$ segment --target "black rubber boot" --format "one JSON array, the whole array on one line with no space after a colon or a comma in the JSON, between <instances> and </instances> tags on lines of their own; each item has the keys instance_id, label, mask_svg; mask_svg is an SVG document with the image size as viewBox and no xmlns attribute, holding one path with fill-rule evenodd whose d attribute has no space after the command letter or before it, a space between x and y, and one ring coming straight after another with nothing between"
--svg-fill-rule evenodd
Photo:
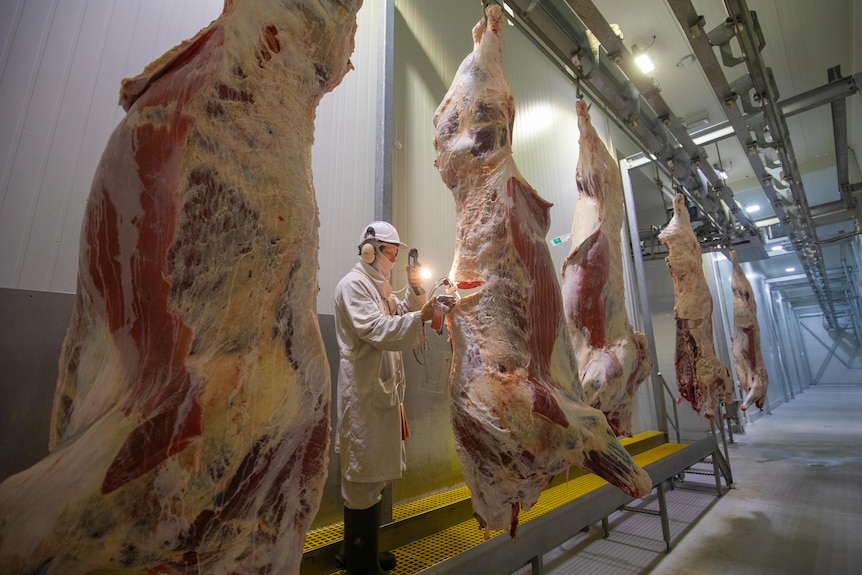
<instances>
[{"instance_id":1,"label":"black rubber boot","mask_svg":"<svg viewBox=\"0 0 862 575\"><path fill-rule=\"evenodd\" d=\"M362 510L355 510L344 507L344 551L342 555L348 575L385 575L386 571L381 566L377 549L380 518L380 502L370 508ZM394 556L392 556L393 564L394 568Z\"/></svg>"}]
</instances>

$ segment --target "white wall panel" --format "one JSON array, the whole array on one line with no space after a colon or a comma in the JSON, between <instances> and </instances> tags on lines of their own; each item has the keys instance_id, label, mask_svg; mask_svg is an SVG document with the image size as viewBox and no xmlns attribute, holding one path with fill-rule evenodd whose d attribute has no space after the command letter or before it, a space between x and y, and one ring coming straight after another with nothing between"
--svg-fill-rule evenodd
<instances>
[{"instance_id":1,"label":"white wall panel","mask_svg":"<svg viewBox=\"0 0 862 575\"><path fill-rule=\"evenodd\" d=\"M0 29L0 99L4 104L0 110L0 267L0 287L66 292L75 291L79 229L92 177L109 135L124 113L117 103L121 78L138 74L147 63L212 21L221 11L223 0L198 0L193 2L109 0L20 1L3 3L2 13L9 16Z\"/></svg>"},{"instance_id":2,"label":"white wall panel","mask_svg":"<svg viewBox=\"0 0 862 575\"><path fill-rule=\"evenodd\" d=\"M90 59L81 69L75 66L86 46L86 30L83 25L86 18L86 1L60 2L51 25L45 55L39 68L37 81L25 121L25 136L19 145L18 153L34 161L32 170L23 170L13 165L14 175L27 179L26 183L14 180L7 189L31 198L31 211L19 224L25 226L19 267L16 271L22 283L49 290L62 239L62 231L71 196L70 175L75 173L81 149L70 138L82 130L86 116L85 102L75 99L77 89L88 96L92 93L91 86L95 77L95 70ZM29 149L25 142L31 137L39 144Z\"/></svg>"},{"instance_id":3,"label":"white wall panel","mask_svg":"<svg viewBox=\"0 0 862 575\"><path fill-rule=\"evenodd\" d=\"M521 172L541 197L553 203L548 240L570 232L577 199L576 167L579 156L579 133L575 108L576 100L576 88L525 38L513 28L508 27L509 37L506 54L507 68L516 104L516 113L513 131L513 154ZM569 250L569 241L556 246L551 246L551 253L558 275ZM604 122L598 112L593 120L600 134L604 135Z\"/></svg>"},{"instance_id":4,"label":"white wall panel","mask_svg":"<svg viewBox=\"0 0 862 575\"><path fill-rule=\"evenodd\" d=\"M383 20L383 0L366 0L358 15L355 50L351 60L355 69L349 72L335 90L324 97L319 107L315 128L315 141L312 153L314 183L320 217L320 260L318 314L334 314L334 290L338 281L357 261L358 236L360 229L374 218L376 140L378 136L377 95L381 87L380 66L378 52Z\"/></svg>"},{"instance_id":5,"label":"white wall panel","mask_svg":"<svg viewBox=\"0 0 862 575\"><path fill-rule=\"evenodd\" d=\"M394 78L395 148L393 158L394 222L406 243L419 249L421 262L432 269L433 281L448 274L454 252L455 226L454 200L435 167L433 115L444 96L461 61L472 49L471 29L481 14L481 5L472 3L447 1L431 3L418 0L406 1L396 0ZM395 287L402 285L407 281L401 264L395 267Z\"/></svg>"},{"instance_id":6,"label":"white wall panel","mask_svg":"<svg viewBox=\"0 0 862 575\"><path fill-rule=\"evenodd\" d=\"M108 137L125 113L117 103L121 79L139 74L147 64L178 43L194 35L222 12L223 0L25 0L5 1L0 6L0 102L0 254L0 287L63 292L75 292L80 227L92 179ZM355 260L356 231L374 215L374 161L376 129L376 97L380 83L377 72L379 31L382 20L381 0L367 0L360 13L353 70L333 94L326 95L319 109L313 167L321 218L321 313L332 313L332 294L336 282Z\"/></svg>"},{"instance_id":7,"label":"white wall panel","mask_svg":"<svg viewBox=\"0 0 862 575\"><path fill-rule=\"evenodd\" d=\"M19 271L22 258L21 247L27 232L26 222L32 210L32 198L22 192L21 185L25 185L28 177L13 173L13 166L38 162L38 157L28 156L26 144L20 149L28 107L35 88L38 67L45 52L48 31L57 2L31 2L20 7L11 25L2 60L4 64L0 81L0 131L0 254L3 264L0 268L0 285L6 285Z\"/></svg>"},{"instance_id":8,"label":"white wall panel","mask_svg":"<svg viewBox=\"0 0 862 575\"><path fill-rule=\"evenodd\" d=\"M24 6L24 0L2 0L0 3L0 75L5 67L9 51L8 50L12 36L12 31L16 28Z\"/></svg>"}]
</instances>

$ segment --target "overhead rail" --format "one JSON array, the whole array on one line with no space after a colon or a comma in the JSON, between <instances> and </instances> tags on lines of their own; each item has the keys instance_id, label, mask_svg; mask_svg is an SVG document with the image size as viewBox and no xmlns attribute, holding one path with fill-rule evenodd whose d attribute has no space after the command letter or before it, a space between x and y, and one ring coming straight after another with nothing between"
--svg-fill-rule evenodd
<instances>
[{"instance_id":1,"label":"overhead rail","mask_svg":"<svg viewBox=\"0 0 862 575\"><path fill-rule=\"evenodd\" d=\"M742 52L741 59L724 59L725 64L744 62L749 72L732 86L728 82L713 50L711 39L720 44L726 36L721 27L715 29L707 35L703 27L705 20L695 12L690 0L667 0L677 18L717 97L724 102L726 113L743 148L747 150L749 161L782 224L788 229L788 236L794 247L829 328L834 329L837 325L836 313L831 297L821 250L817 240L816 229L812 220L789 132L778 104L778 93L771 70L765 66L761 53L765 43L755 14L748 9L745 0L725 0L725 6L729 15L723 30L732 31ZM753 130L746 125L743 110L751 112L758 108L764 113L764 126ZM776 179L766 167L783 170L783 180ZM777 158L772 158L772 150L777 154ZM720 48L724 55L728 49ZM766 160L761 158L761 150Z\"/></svg>"},{"instance_id":2,"label":"overhead rail","mask_svg":"<svg viewBox=\"0 0 862 575\"><path fill-rule=\"evenodd\" d=\"M846 121L842 112L843 98L858 92L858 75L846 79L832 71L827 86L778 103L778 92L770 69L765 66L760 52L766 43L753 12L749 11L744 0L724 0L730 18L707 33L704 21L695 11L690 0L667 0L720 102L724 103L728 122L705 138L700 133L690 134L680 118L669 109L653 80L634 68L634 58L592 0L500 0L512 20L567 75L614 116L614 120L672 181L672 189L685 191L692 204L705 216L704 230L717 232L701 244L734 248L748 260L767 258L759 228L735 202L732 191L713 169L701 145L734 133L748 154L749 162L796 251L829 328L837 326L822 254L784 116L827 103L832 104L836 121L836 145L846 141ZM839 170L839 185L845 205L858 225L858 206L854 199L859 185L851 184ZM744 64L749 72L730 83L721 64L731 67ZM735 37L742 54L735 54L730 41ZM718 47L721 63L713 48Z\"/></svg>"},{"instance_id":3,"label":"overhead rail","mask_svg":"<svg viewBox=\"0 0 862 575\"><path fill-rule=\"evenodd\" d=\"M651 79L637 69L633 55L628 51L620 37L614 30L591 0L566 0L572 9L609 54L611 59L633 83L647 103L657 115L662 124L671 132L680 147L662 157L653 151L659 161L667 162L672 169L677 163L698 169L709 182L709 189L699 185L687 187L688 191L702 203L713 206L721 199L732 214L733 218L748 236L748 240L759 248L758 257L751 258L749 251L749 259L758 259L768 257L760 239L756 225L739 207L733 196L733 192L718 175L709 162L705 150L694 142L682 121L670 108Z\"/></svg>"},{"instance_id":4,"label":"overhead rail","mask_svg":"<svg viewBox=\"0 0 862 575\"><path fill-rule=\"evenodd\" d=\"M780 101L778 105L785 119L793 116L849 97L860 93L860 86L862 86L862 71L852 76L841 77L830 81L826 84L803 93L792 96ZM695 131L691 135L694 142L702 146L717 142L735 136L733 127L728 120L715 123L704 129ZM626 158L631 168L653 161L643 153L639 153ZM755 124L762 115L762 111L758 111L745 116L746 125Z\"/></svg>"},{"instance_id":5,"label":"overhead rail","mask_svg":"<svg viewBox=\"0 0 862 575\"><path fill-rule=\"evenodd\" d=\"M847 106L845 98L832 101L831 106L838 186L841 199L846 209L852 217L857 230L862 230L862 218L860 218L859 206L854 196L849 179L848 148L847 117ZM828 78L830 83L842 80L840 65L828 70Z\"/></svg>"},{"instance_id":6,"label":"overhead rail","mask_svg":"<svg viewBox=\"0 0 862 575\"><path fill-rule=\"evenodd\" d=\"M732 192L723 184L706 159L706 153L693 142L680 121L667 107L652 80L633 68L633 57L618 39L614 31L590 2L576 2L569 0L506 0L500 2L515 25L520 29L584 92L607 108L615 122L642 150L655 158L659 167L672 181L674 189L684 189L691 203L704 217L704 228L714 230L717 235L709 244L730 247L744 246L754 253L753 259L765 258L767 254L756 225L732 200ZM585 13L589 15L590 25L583 21ZM730 201L726 207L719 200ZM704 176L710 185L704 185Z\"/></svg>"}]
</instances>

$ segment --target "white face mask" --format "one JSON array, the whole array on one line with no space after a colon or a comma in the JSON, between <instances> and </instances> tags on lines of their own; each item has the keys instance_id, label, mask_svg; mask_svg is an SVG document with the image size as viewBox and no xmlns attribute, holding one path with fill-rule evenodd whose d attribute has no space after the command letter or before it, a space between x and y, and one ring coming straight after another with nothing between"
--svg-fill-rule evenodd
<instances>
[{"instance_id":1,"label":"white face mask","mask_svg":"<svg viewBox=\"0 0 862 575\"><path fill-rule=\"evenodd\" d=\"M395 262L390 260L382 251L383 250L378 250L377 259L376 257L375 266L379 273L388 281Z\"/></svg>"}]
</instances>

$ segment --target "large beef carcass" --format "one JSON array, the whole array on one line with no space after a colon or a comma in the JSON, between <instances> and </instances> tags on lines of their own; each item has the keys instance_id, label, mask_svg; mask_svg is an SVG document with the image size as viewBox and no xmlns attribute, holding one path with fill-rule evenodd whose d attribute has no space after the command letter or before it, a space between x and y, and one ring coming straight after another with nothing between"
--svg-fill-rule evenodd
<instances>
[{"instance_id":1,"label":"large beef carcass","mask_svg":"<svg viewBox=\"0 0 862 575\"><path fill-rule=\"evenodd\" d=\"M689 401L693 409L709 418L713 418L720 401L732 403L732 379L727 368L717 358L712 337L712 299L702 267L701 249L693 230L684 195L677 192L673 202L674 216L657 238L668 248L669 254L666 259L674 287L674 315L676 323L675 369L680 398Z\"/></svg>"},{"instance_id":2,"label":"large beef carcass","mask_svg":"<svg viewBox=\"0 0 862 575\"><path fill-rule=\"evenodd\" d=\"M621 179L618 166L593 127L586 102L579 100L576 105L579 129L579 156L576 171L578 196L571 232L571 248L562 268L563 301L569 333L576 352L580 378L588 404L604 412L616 435L631 436L634 395L641 382L650 374L653 364L644 334L634 330L627 317L622 264L621 233L624 214Z\"/></svg>"},{"instance_id":3,"label":"large beef carcass","mask_svg":"<svg viewBox=\"0 0 862 575\"><path fill-rule=\"evenodd\" d=\"M330 400L329 370L315 311L317 289L318 215L311 179L311 152L317 103L349 71L359 1L226 0L223 14L208 27L148 66L140 76L124 81L120 101L128 112L111 136L94 178L82 227L77 297L72 320L62 349L49 456L0 485L0 570L5 574L30 573L74 575L97 569L130 568L162 573L298 573L306 532L319 507L327 467Z\"/></svg>"},{"instance_id":4,"label":"large beef carcass","mask_svg":"<svg viewBox=\"0 0 862 575\"><path fill-rule=\"evenodd\" d=\"M485 17L473 28L474 50L461 64L450 89L435 114L437 167L455 199L457 224L456 254L449 278L457 287L481 289L459 300L446 316L454 353L449 385L452 420L457 450L479 525L487 530L507 529L514 538L520 509L530 509L552 477L573 464L596 473L634 497L646 495L653 485L647 473L635 464L615 436L602 413L584 403L574 353L566 330L561 293L545 238L549 225L549 203L542 199L520 175L512 157L511 140L514 113L512 95L503 70L501 33L506 24L498 4L485 7Z\"/></svg>"},{"instance_id":5,"label":"large beef carcass","mask_svg":"<svg viewBox=\"0 0 862 575\"><path fill-rule=\"evenodd\" d=\"M739 381L744 393L744 398L740 406L741 410L747 410L753 403L762 411L768 387L768 377L762 355L760 341L760 331L757 319L757 306L751 286L739 263L736 251L730 251L730 258L733 267L731 282L733 297L734 326L732 340L732 349L734 357L734 363Z\"/></svg>"}]
</instances>

